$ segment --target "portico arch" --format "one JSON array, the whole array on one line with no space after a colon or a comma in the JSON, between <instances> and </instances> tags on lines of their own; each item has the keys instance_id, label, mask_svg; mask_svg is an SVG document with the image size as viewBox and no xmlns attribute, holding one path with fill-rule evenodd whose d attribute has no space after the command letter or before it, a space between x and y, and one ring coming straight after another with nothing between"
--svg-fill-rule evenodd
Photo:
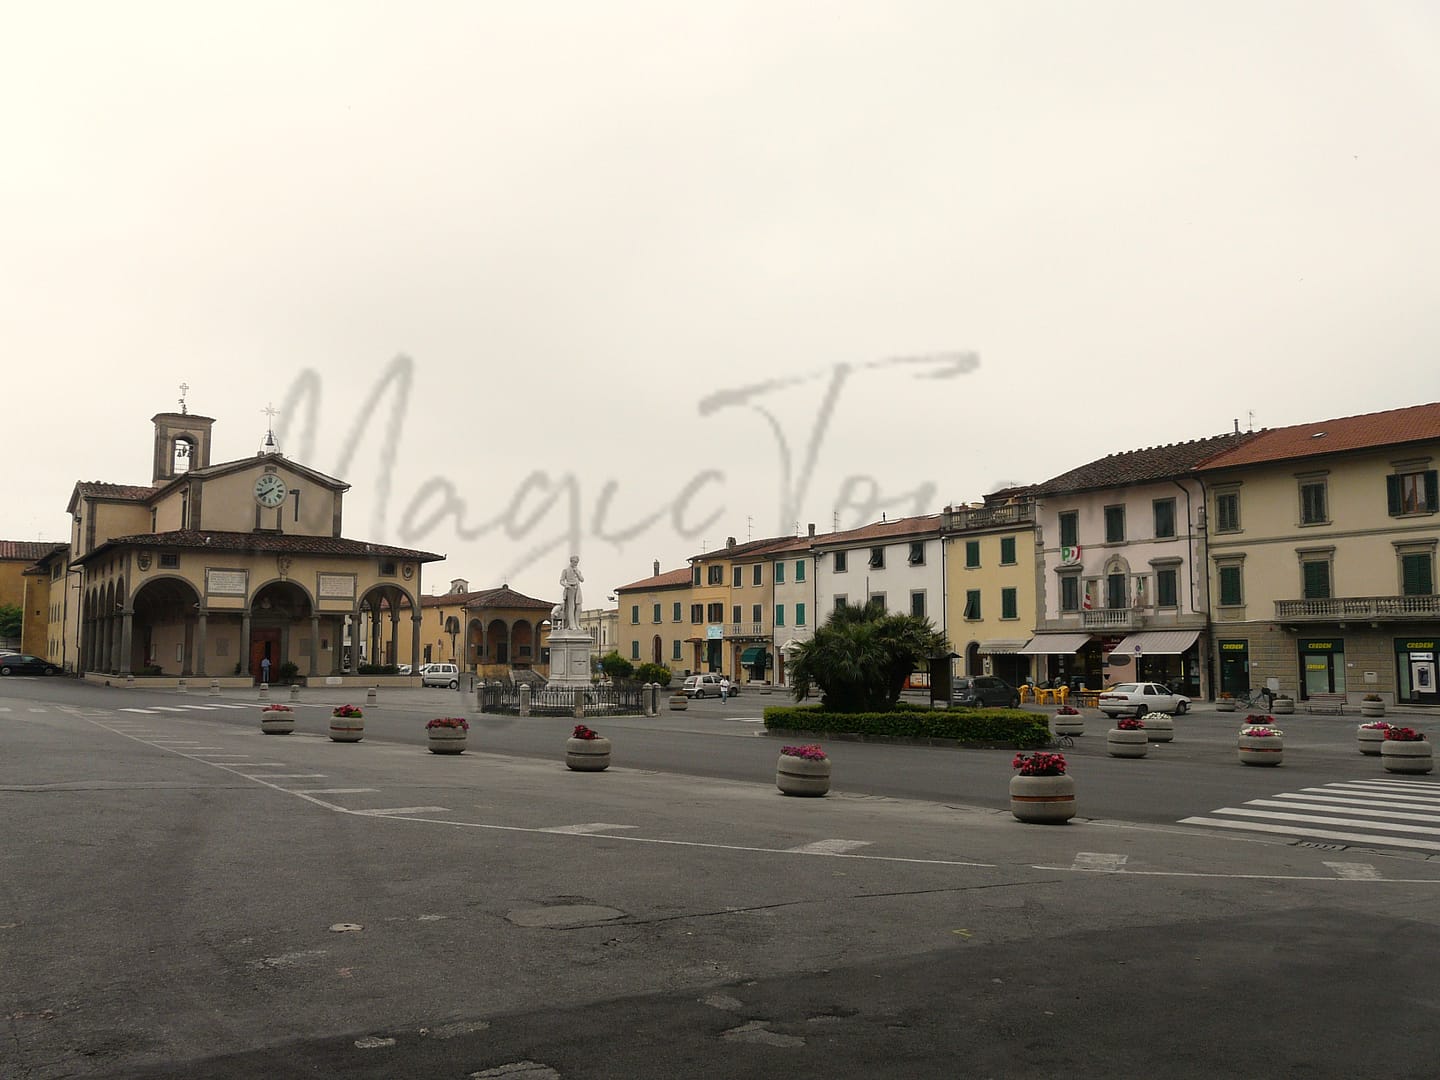
<instances>
[{"instance_id":1,"label":"portico arch","mask_svg":"<svg viewBox=\"0 0 1440 1080\"><path fill-rule=\"evenodd\" d=\"M200 612L200 596L192 584L181 577L166 575L148 579L137 591L128 611L121 618L130 623L129 645L125 652L129 669L134 672L185 676L195 674L198 654L196 633Z\"/></svg>"}]
</instances>

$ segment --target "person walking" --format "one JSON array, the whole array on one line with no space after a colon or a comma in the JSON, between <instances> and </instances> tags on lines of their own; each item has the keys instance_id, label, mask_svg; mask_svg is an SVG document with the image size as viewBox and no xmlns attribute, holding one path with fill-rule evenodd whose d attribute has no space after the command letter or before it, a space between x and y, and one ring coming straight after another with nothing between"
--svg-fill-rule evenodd
<instances>
[{"instance_id":1,"label":"person walking","mask_svg":"<svg viewBox=\"0 0 1440 1080\"><path fill-rule=\"evenodd\" d=\"M726 701L729 695L731 683L727 676L722 676L720 684L720 697L722 702Z\"/></svg>"}]
</instances>

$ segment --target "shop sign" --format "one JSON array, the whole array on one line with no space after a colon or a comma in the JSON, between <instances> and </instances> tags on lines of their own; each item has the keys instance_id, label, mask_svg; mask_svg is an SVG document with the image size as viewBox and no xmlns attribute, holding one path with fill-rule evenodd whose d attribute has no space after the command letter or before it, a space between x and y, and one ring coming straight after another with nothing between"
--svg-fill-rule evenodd
<instances>
[{"instance_id":1,"label":"shop sign","mask_svg":"<svg viewBox=\"0 0 1440 1080\"><path fill-rule=\"evenodd\" d=\"M1248 642L1244 641L1220 641L1219 646L1220 652L1244 652L1248 651Z\"/></svg>"},{"instance_id":2,"label":"shop sign","mask_svg":"<svg viewBox=\"0 0 1440 1080\"><path fill-rule=\"evenodd\" d=\"M1299 645L1301 652L1314 653L1326 653L1343 652L1343 643L1327 639L1320 640L1300 640Z\"/></svg>"}]
</instances>

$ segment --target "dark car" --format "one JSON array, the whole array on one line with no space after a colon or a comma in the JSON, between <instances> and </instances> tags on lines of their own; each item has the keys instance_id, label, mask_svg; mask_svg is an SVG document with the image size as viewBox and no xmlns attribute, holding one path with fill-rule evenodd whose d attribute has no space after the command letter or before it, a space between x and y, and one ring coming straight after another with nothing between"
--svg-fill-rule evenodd
<instances>
[{"instance_id":1,"label":"dark car","mask_svg":"<svg viewBox=\"0 0 1440 1080\"><path fill-rule=\"evenodd\" d=\"M1019 708L1020 700L1019 690L1000 678L991 676L955 677L952 690L952 700L955 704L965 706L985 706Z\"/></svg>"},{"instance_id":2,"label":"dark car","mask_svg":"<svg viewBox=\"0 0 1440 1080\"><path fill-rule=\"evenodd\" d=\"M51 675L59 674L61 669L57 666L32 655L24 654L0 656L0 676L28 674Z\"/></svg>"}]
</instances>

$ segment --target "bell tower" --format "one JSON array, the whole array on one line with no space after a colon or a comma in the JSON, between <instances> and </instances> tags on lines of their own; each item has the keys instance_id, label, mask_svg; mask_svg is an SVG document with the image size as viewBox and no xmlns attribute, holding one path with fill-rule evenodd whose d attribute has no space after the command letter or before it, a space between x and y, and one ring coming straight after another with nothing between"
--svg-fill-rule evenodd
<instances>
[{"instance_id":1,"label":"bell tower","mask_svg":"<svg viewBox=\"0 0 1440 1080\"><path fill-rule=\"evenodd\" d=\"M210 463L212 418L185 413L166 412L157 414L151 418L155 428L154 445L153 484L161 485L192 470L207 467Z\"/></svg>"}]
</instances>

